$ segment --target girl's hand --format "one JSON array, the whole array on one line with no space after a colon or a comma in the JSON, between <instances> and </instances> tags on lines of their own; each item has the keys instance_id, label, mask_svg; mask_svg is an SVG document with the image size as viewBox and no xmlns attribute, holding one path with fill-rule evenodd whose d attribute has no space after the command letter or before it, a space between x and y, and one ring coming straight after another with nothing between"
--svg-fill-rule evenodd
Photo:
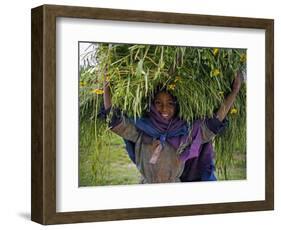
<instances>
[{"instance_id":1,"label":"girl's hand","mask_svg":"<svg viewBox=\"0 0 281 230\"><path fill-rule=\"evenodd\" d=\"M236 94L238 93L241 87L242 81L243 81L242 77L243 79L242 73L238 71L234 80L232 84L232 92Z\"/></svg>"}]
</instances>

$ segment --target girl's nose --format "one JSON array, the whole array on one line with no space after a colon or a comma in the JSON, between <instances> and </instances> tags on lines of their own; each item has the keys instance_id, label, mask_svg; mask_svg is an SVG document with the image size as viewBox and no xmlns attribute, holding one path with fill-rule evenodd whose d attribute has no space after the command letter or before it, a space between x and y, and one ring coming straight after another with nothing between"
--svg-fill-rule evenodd
<instances>
[{"instance_id":1,"label":"girl's nose","mask_svg":"<svg viewBox=\"0 0 281 230\"><path fill-rule=\"evenodd\" d=\"M165 105L163 105L162 108L162 112L167 112L168 111L168 107Z\"/></svg>"}]
</instances>

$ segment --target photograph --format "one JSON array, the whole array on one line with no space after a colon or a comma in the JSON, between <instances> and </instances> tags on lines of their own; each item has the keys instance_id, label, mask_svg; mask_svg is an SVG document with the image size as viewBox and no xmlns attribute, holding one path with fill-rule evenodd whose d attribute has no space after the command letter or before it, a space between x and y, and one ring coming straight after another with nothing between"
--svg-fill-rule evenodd
<instances>
[{"instance_id":1,"label":"photograph","mask_svg":"<svg viewBox=\"0 0 281 230\"><path fill-rule=\"evenodd\" d=\"M79 84L79 186L125 185L140 184L190 182L216 181L227 180L247 180L246 153L246 94L247 49L212 47L170 46L165 45L100 43L85 41L79 41L79 74L78 78Z\"/></svg>"}]
</instances>

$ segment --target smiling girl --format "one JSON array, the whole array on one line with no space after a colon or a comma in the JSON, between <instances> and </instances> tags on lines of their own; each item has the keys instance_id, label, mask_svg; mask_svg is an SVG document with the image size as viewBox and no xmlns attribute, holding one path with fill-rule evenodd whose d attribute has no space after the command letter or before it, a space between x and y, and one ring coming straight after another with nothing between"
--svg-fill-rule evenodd
<instances>
[{"instance_id":1,"label":"smiling girl","mask_svg":"<svg viewBox=\"0 0 281 230\"><path fill-rule=\"evenodd\" d=\"M187 122L179 118L178 113L180 108L175 97L164 87L158 89L154 97L151 105L145 116L134 120L122 115L118 109L113 110L113 115L110 123L110 127L113 132L124 138L126 145L126 149L131 159L135 164L142 176L141 183L159 183L176 182L199 181L212 181L216 180L214 162L214 154L212 144L213 138L225 128L226 124L225 118L233 103L240 89L242 78L238 73L232 85L232 90L214 116L211 118L197 120L192 123ZM109 84L105 78L104 83L104 105L107 115L111 110L111 98Z\"/></svg>"}]
</instances>

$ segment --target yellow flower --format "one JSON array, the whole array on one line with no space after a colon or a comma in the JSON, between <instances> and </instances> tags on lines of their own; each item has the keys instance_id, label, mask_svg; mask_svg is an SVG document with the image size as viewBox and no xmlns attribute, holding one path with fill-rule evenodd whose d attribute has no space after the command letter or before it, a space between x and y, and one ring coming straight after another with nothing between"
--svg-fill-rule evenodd
<instances>
[{"instance_id":1,"label":"yellow flower","mask_svg":"<svg viewBox=\"0 0 281 230\"><path fill-rule=\"evenodd\" d=\"M106 80L107 82L110 81L110 77L108 76L106 76Z\"/></svg>"},{"instance_id":2,"label":"yellow flower","mask_svg":"<svg viewBox=\"0 0 281 230\"><path fill-rule=\"evenodd\" d=\"M86 86L86 82L80 81L80 87L82 87Z\"/></svg>"},{"instance_id":3,"label":"yellow flower","mask_svg":"<svg viewBox=\"0 0 281 230\"><path fill-rule=\"evenodd\" d=\"M101 89L94 89L92 90L91 91L91 92L99 95L104 93L105 92Z\"/></svg>"},{"instance_id":4,"label":"yellow flower","mask_svg":"<svg viewBox=\"0 0 281 230\"><path fill-rule=\"evenodd\" d=\"M247 56L246 58L246 54L242 54L240 57L240 62L244 62L242 63L246 62Z\"/></svg>"},{"instance_id":5,"label":"yellow flower","mask_svg":"<svg viewBox=\"0 0 281 230\"><path fill-rule=\"evenodd\" d=\"M214 48L213 51L214 56L216 56L218 54L219 50L218 48Z\"/></svg>"},{"instance_id":6,"label":"yellow flower","mask_svg":"<svg viewBox=\"0 0 281 230\"><path fill-rule=\"evenodd\" d=\"M176 84L169 84L167 88L169 89L167 90L174 90L176 86Z\"/></svg>"},{"instance_id":7,"label":"yellow flower","mask_svg":"<svg viewBox=\"0 0 281 230\"><path fill-rule=\"evenodd\" d=\"M233 108L232 108L230 112L231 115L235 114L239 111L237 109Z\"/></svg>"},{"instance_id":8,"label":"yellow flower","mask_svg":"<svg viewBox=\"0 0 281 230\"><path fill-rule=\"evenodd\" d=\"M220 74L220 70L218 69L213 69L211 73L211 75L216 77Z\"/></svg>"}]
</instances>

